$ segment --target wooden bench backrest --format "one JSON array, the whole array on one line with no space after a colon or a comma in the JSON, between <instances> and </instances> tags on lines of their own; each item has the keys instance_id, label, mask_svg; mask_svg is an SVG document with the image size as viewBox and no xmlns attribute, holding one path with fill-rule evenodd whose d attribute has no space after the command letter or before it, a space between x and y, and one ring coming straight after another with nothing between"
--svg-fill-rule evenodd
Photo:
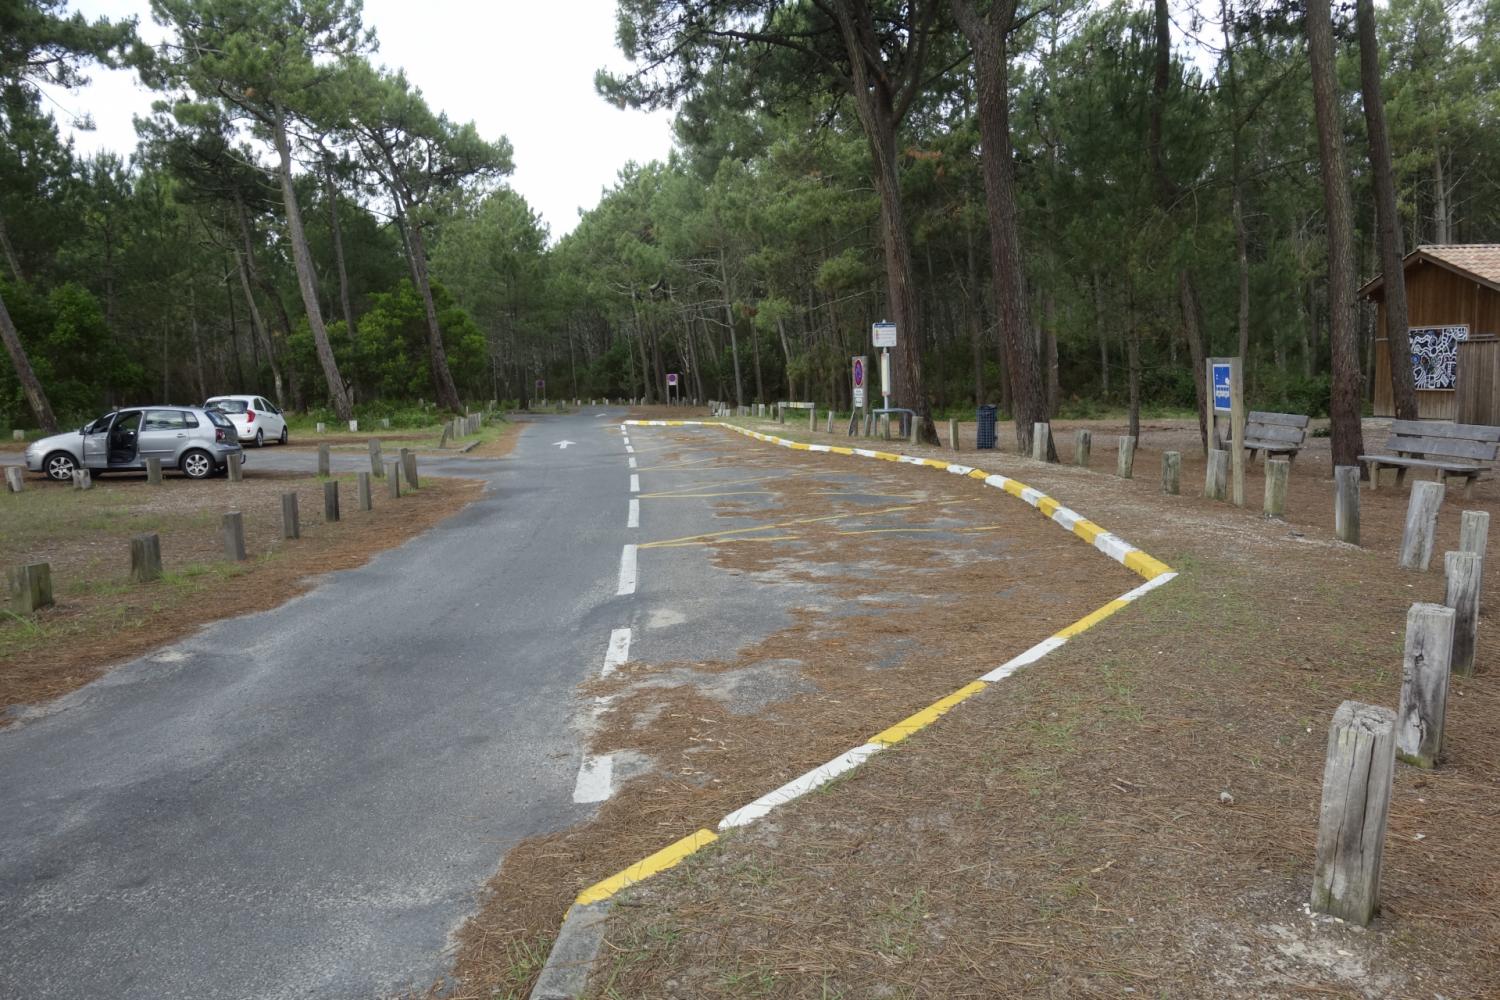
<instances>
[{"instance_id":1,"label":"wooden bench backrest","mask_svg":"<svg viewBox=\"0 0 1500 1000\"><path fill-rule=\"evenodd\" d=\"M1452 458L1478 462L1495 462L1500 448L1500 427L1449 423L1441 421L1411 421L1397 420L1392 422L1390 437L1387 442L1387 449L1394 452L1420 454L1427 457Z\"/></svg>"},{"instance_id":2,"label":"wooden bench backrest","mask_svg":"<svg viewBox=\"0 0 1500 1000\"><path fill-rule=\"evenodd\" d=\"M1246 417L1245 436L1247 447L1267 447L1295 451L1304 443L1309 417L1305 415L1252 411Z\"/></svg>"}]
</instances>

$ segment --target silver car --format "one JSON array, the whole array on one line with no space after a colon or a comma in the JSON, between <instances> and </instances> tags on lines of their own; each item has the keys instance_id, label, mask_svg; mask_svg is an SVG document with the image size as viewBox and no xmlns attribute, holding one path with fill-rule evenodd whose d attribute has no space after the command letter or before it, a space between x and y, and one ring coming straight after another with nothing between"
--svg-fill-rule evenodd
<instances>
[{"instance_id":1,"label":"silver car","mask_svg":"<svg viewBox=\"0 0 1500 1000\"><path fill-rule=\"evenodd\" d=\"M147 458L159 458L163 468L179 468L188 478L203 479L227 467L228 455L242 452L234 425L218 410L181 406L150 406L126 408L104 414L76 431L54 435L32 442L26 450L26 467L33 472L44 472L52 481L71 481L73 471L82 467L94 473L145 469Z\"/></svg>"}]
</instances>

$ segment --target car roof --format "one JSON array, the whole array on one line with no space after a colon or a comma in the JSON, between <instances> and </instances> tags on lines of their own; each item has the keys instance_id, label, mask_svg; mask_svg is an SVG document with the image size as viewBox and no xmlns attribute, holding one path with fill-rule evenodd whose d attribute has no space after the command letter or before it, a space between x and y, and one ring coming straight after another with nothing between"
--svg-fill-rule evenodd
<instances>
[{"instance_id":1,"label":"car roof","mask_svg":"<svg viewBox=\"0 0 1500 1000\"><path fill-rule=\"evenodd\" d=\"M234 400L247 401L259 398L263 398L263 394L226 394L222 395L217 395L209 398L208 402L220 400Z\"/></svg>"}]
</instances>

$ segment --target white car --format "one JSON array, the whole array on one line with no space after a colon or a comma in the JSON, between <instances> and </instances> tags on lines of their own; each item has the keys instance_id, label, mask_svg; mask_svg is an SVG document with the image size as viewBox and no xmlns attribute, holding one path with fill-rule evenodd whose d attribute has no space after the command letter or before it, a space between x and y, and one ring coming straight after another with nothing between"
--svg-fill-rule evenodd
<instances>
[{"instance_id":1,"label":"white car","mask_svg":"<svg viewBox=\"0 0 1500 1000\"><path fill-rule=\"evenodd\" d=\"M263 397L254 395L228 395L209 398L204 408L214 408L223 413L234 426L241 442L252 442L259 447L272 440L284 445L288 443L288 432L286 420L278 408Z\"/></svg>"}]
</instances>

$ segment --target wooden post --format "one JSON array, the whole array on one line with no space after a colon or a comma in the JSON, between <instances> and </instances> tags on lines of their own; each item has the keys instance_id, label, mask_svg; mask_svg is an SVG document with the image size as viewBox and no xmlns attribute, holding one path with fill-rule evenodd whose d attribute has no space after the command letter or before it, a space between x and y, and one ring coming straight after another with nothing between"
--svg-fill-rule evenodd
<instances>
[{"instance_id":1,"label":"wooden post","mask_svg":"<svg viewBox=\"0 0 1500 1000\"><path fill-rule=\"evenodd\" d=\"M1360 545L1360 496L1359 492L1360 470L1358 466L1337 466L1335 470L1335 532L1338 539L1344 542L1355 545Z\"/></svg>"},{"instance_id":2,"label":"wooden post","mask_svg":"<svg viewBox=\"0 0 1500 1000\"><path fill-rule=\"evenodd\" d=\"M439 445L439 449L445 449L451 436L452 426L450 422L443 425Z\"/></svg>"},{"instance_id":3,"label":"wooden post","mask_svg":"<svg viewBox=\"0 0 1500 1000\"><path fill-rule=\"evenodd\" d=\"M1210 449L1206 467L1204 497L1215 500L1226 500L1229 460L1229 453L1221 449Z\"/></svg>"},{"instance_id":4,"label":"wooden post","mask_svg":"<svg viewBox=\"0 0 1500 1000\"><path fill-rule=\"evenodd\" d=\"M834 410L830 409L827 414L826 433L831 435L833 432L835 416Z\"/></svg>"},{"instance_id":5,"label":"wooden post","mask_svg":"<svg viewBox=\"0 0 1500 1000\"><path fill-rule=\"evenodd\" d=\"M948 421L948 436L950 449L956 452L960 450L960 446L958 426L958 422L956 418L950 418Z\"/></svg>"},{"instance_id":6,"label":"wooden post","mask_svg":"<svg viewBox=\"0 0 1500 1000\"><path fill-rule=\"evenodd\" d=\"M910 445L915 446L919 444L919 428L917 416L914 412L910 418L909 437L909 441Z\"/></svg>"},{"instance_id":7,"label":"wooden post","mask_svg":"<svg viewBox=\"0 0 1500 1000\"><path fill-rule=\"evenodd\" d=\"M399 461L389 461L386 475L388 494L389 499L399 499L401 492L401 470Z\"/></svg>"},{"instance_id":8,"label":"wooden post","mask_svg":"<svg viewBox=\"0 0 1500 1000\"><path fill-rule=\"evenodd\" d=\"M1423 480L1412 485L1403 534L1399 562L1402 568L1426 571L1431 564L1437 518L1445 493L1445 485Z\"/></svg>"},{"instance_id":9,"label":"wooden post","mask_svg":"<svg viewBox=\"0 0 1500 1000\"><path fill-rule=\"evenodd\" d=\"M1232 360L1231 393L1231 422L1233 441L1230 457L1232 469L1232 490L1230 498L1235 506L1245 507L1244 477L1245 473L1245 412L1243 394L1243 359L1237 357Z\"/></svg>"},{"instance_id":10,"label":"wooden post","mask_svg":"<svg viewBox=\"0 0 1500 1000\"><path fill-rule=\"evenodd\" d=\"M242 482L242 461L243 455L240 451L228 455L226 459L227 479L230 482Z\"/></svg>"},{"instance_id":11,"label":"wooden post","mask_svg":"<svg viewBox=\"0 0 1500 1000\"><path fill-rule=\"evenodd\" d=\"M72 478L74 489L80 491L86 491L92 489L93 484L92 480L91 471L85 468L77 468L72 474Z\"/></svg>"},{"instance_id":12,"label":"wooden post","mask_svg":"<svg viewBox=\"0 0 1500 1000\"><path fill-rule=\"evenodd\" d=\"M370 474L376 478L383 476L384 470L381 440L373 438L368 441L369 454L371 470Z\"/></svg>"},{"instance_id":13,"label":"wooden post","mask_svg":"<svg viewBox=\"0 0 1500 1000\"><path fill-rule=\"evenodd\" d=\"M816 414L817 410L815 404L814 407L809 410L809 432L816 432Z\"/></svg>"},{"instance_id":14,"label":"wooden post","mask_svg":"<svg viewBox=\"0 0 1500 1000\"><path fill-rule=\"evenodd\" d=\"M357 476L357 500L360 511L369 511L373 509L371 490L371 474L367 472L359 472Z\"/></svg>"},{"instance_id":15,"label":"wooden post","mask_svg":"<svg viewBox=\"0 0 1500 1000\"><path fill-rule=\"evenodd\" d=\"M1368 924L1377 910L1384 843L1394 770L1395 716L1389 709L1346 700L1333 715L1326 752L1311 908L1362 926Z\"/></svg>"},{"instance_id":16,"label":"wooden post","mask_svg":"<svg viewBox=\"0 0 1500 1000\"><path fill-rule=\"evenodd\" d=\"M1118 443L1117 476L1126 479L1133 478L1133 468L1134 456L1137 440L1134 436L1126 435L1120 437Z\"/></svg>"},{"instance_id":17,"label":"wooden post","mask_svg":"<svg viewBox=\"0 0 1500 1000\"><path fill-rule=\"evenodd\" d=\"M137 583L146 583L158 579L162 572L162 565L159 534L155 533L145 533L132 537L130 544L131 565L130 570L130 581Z\"/></svg>"},{"instance_id":18,"label":"wooden post","mask_svg":"<svg viewBox=\"0 0 1500 1000\"><path fill-rule=\"evenodd\" d=\"M24 476L25 470L19 466L7 466L5 469L5 476L7 491L13 493L18 493L22 491L24 486Z\"/></svg>"},{"instance_id":19,"label":"wooden post","mask_svg":"<svg viewBox=\"0 0 1500 1000\"><path fill-rule=\"evenodd\" d=\"M1455 612L1450 608L1434 604L1416 603L1408 613L1403 663L1403 674L1396 733L1397 756L1404 762L1423 768L1433 768L1441 751L1454 637Z\"/></svg>"},{"instance_id":20,"label":"wooden post","mask_svg":"<svg viewBox=\"0 0 1500 1000\"><path fill-rule=\"evenodd\" d=\"M326 427L325 423L321 422L316 422L316 433L320 435L326 433Z\"/></svg>"},{"instance_id":21,"label":"wooden post","mask_svg":"<svg viewBox=\"0 0 1500 1000\"><path fill-rule=\"evenodd\" d=\"M246 557L245 543L243 529L243 513L235 511L224 514L222 519L225 554L231 561L243 561Z\"/></svg>"},{"instance_id":22,"label":"wooden post","mask_svg":"<svg viewBox=\"0 0 1500 1000\"><path fill-rule=\"evenodd\" d=\"M390 417L386 417L381 419L381 425L383 429L389 429L391 425L390 424Z\"/></svg>"},{"instance_id":23,"label":"wooden post","mask_svg":"<svg viewBox=\"0 0 1500 1000\"><path fill-rule=\"evenodd\" d=\"M318 475L325 478L331 474L331 461L330 446L327 442L318 444Z\"/></svg>"},{"instance_id":24,"label":"wooden post","mask_svg":"<svg viewBox=\"0 0 1500 1000\"><path fill-rule=\"evenodd\" d=\"M1086 468L1089 467L1091 454L1091 431L1084 429L1078 429L1075 433L1074 465Z\"/></svg>"},{"instance_id":25,"label":"wooden post","mask_svg":"<svg viewBox=\"0 0 1500 1000\"><path fill-rule=\"evenodd\" d=\"M352 419L348 421L348 428L351 433L358 433L358 419Z\"/></svg>"},{"instance_id":26,"label":"wooden post","mask_svg":"<svg viewBox=\"0 0 1500 1000\"><path fill-rule=\"evenodd\" d=\"M1050 424L1045 422L1034 422L1033 427L1032 459L1036 461L1047 461L1050 449Z\"/></svg>"},{"instance_id":27,"label":"wooden post","mask_svg":"<svg viewBox=\"0 0 1500 1000\"><path fill-rule=\"evenodd\" d=\"M1264 515L1279 519L1284 517L1285 506L1289 477L1290 463L1284 459L1274 459L1264 462L1265 483L1264 492Z\"/></svg>"},{"instance_id":28,"label":"wooden post","mask_svg":"<svg viewBox=\"0 0 1500 1000\"><path fill-rule=\"evenodd\" d=\"M294 492L281 493L282 533L283 539L291 540L300 539L300 520L298 502L298 494Z\"/></svg>"},{"instance_id":29,"label":"wooden post","mask_svg":"<svg viewBox=\"0 0 1500 1000\"><path fill-rule=\"evenodd\" d=\"M1480 557L1479 576L1480 610L1483 608L1483 588L1482 584L1487 547L1487 539L1490 516L1487 511L1464 511L1461 516L1459 551L1474 553Z\"/></svg>"},{"instance_id":30,"label":"wooden post","mask_svg":"<svg viewBox=\"0 0 1500 1000\"><path fill-rule=\"evenodd\" d=\"M408 449L401 449L401 459L407 486L415 491L419 486L418 479L417 456Z\"/></svg>"},{"instance_id":31,"label":"wooden post","mask_svg":"<svg viewBox=\"0 0 1500 1000\"><path fill-rule=\"evenodd\" d=\"M152 457L145 460L148 485L161 485L162 481L162 472L161 459Z\"/></svg>"},{"instance_id":32,"label":"wooden post","mask_svg":"<svg viewBox=\"0 0 1500 1000\"><path fill-rule=\"evenodd\" d=\"M24 429L14 429L12 432L12 439L15 441L25 441L26 437L26 433Z\"/></svg>"},{"instance_id":33,"label":"wooden post","mask_svg":"<svg viewBox=\"0 0 1500 1000\"><path fill-rule=\"evenodd\" d=\"M18 614L29 614L54 604L49 563L40 562L19 566L8 571L9 601L11 609Z\"/></svg>"},{"instance_id":34,"label":"wooden post","mask_svg":"<svg viewBox=\"0 0 1500 1000\"><path fill-rule=\"evenodd\" d=\"M890 414L881 414L883 429L883 436L886 441L890 441L892 438Z\"/></svg>"},{"instance_id":35,"label":"wooden post","mask_svg":"<svg viewBox=\"0 0 1500 1000\"><path fill-rule=\"evenodd\" d=\"M336 479L323 484L324 496L324 522L336 522L340 520L339 494L339 484Z\"/></svg>"},{"instance_id":36,"label":"wooden post","mask_svg":"<svg viewBox=\"0 0 1500 1000\"><path fill-rule=\"evenodd\" d=\"M1181 453L1177 451L1165 451L1162 457L1162 476L1161 489L1164 494L1173 495L1180 495L1180 483Z\"/></svg>"},{"instance_id":37,"label":"wooden post","mask_svg":"<svg viewBox=\"0 0 1500 1000\"><path fill-rule=\"evenodd\" d=\"M1451 667L1454 673L1467 677L1474 675L1479 609L1479 591L1482 561L1481 557L1471 552L1458 551L1445 553L1445 605L1455 612L1454 635Z\"/></svg>"}]
</instances>

